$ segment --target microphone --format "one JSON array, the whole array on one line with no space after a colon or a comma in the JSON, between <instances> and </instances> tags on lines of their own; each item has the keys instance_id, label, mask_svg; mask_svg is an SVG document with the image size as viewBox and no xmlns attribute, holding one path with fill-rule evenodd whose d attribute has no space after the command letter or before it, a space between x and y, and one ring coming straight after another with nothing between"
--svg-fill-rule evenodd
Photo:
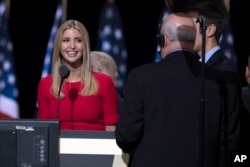
<instances>
[{"instance_id":1,"label":"microphone","mask_svg":"<svg viewBox=\"0 0 250 167\"><path fill-rule=\"evenodd\" d=\"M199 23L203 21L205 18L206 20L206 17L202 15L198 15L197 18L196 22Z\"/></svg>"},{"instance_id":2,"label":"microphone","mask_svg":"<svg viewBox=\"0 0 250 167\"><path fill-rule=\"evenodd\" d=\"M65 64L61 64L59 67L58 71L61 78L60 84L59 87L58 93L57 97L58 95L58 99L57 114L57 118L59 119L60 103L60 95L62 84L64 80L65 79L69 76L70 72L68 68Z\"/></svg>"},{"instance_id":3,"label":"microphone","mask_svg":"<svg viewBox=\"0 0 250 167\"><path fill-rule=\"evenodd\" d=\"M61 64L58 70L59 72L59 74L61 78L61 80L63 80L68 77L68 76L70 72L68 68L65 64Z\"/></svg>"},{"instance_id":4,"label":"microphone","mask_svg":"<svg viewBox=\"0 0 250 167\"><path fill-rule=\"evenodd\" d=\"M196 23L199 23L200 25L199 32L202 34L206 29L206 17L202 15L199 15L197 18Z\"/></svg>"}]
</instances>

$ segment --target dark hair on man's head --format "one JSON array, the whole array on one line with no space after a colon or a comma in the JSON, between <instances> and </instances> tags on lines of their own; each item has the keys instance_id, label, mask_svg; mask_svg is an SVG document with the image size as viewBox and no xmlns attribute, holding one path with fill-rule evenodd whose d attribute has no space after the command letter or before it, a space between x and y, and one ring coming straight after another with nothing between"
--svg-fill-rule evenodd
<instances>
[{"instance_id":1,"label":"dark hair on man's head","mask_svg":"<svg viewBox=\"0 0 250 167\"><path fill-rule=\"evenodd\" d=\"M226 25L229 17L229 13L226 8L226 7L221 4L213 2L214 1L200 1L196 3L194 3L186 7L184 11L187 13L192 12L197 12L198 16L201 16L205 18L206 20L207 25L213 24L216 25L216 33L215 35L218 42L223 32Z\"/></svg>"}]
</instances>

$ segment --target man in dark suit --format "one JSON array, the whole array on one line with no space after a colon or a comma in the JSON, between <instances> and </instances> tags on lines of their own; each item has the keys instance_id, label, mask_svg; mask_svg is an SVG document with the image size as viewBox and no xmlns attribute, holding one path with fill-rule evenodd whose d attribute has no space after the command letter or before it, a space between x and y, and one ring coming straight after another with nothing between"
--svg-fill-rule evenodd
<instances>
[{"instance_id":1,"label":"man in dark suit","mask_svg":"<svg viewBox=\"0 0 250 167\"><path fill-rule=\"evenodd\" d=\"M246 85L242 87L242 92L241 96L243 105L243 109L241 122L241 146L242 150L248 154L250 157L250 139L249 135L250 129L250 55L248 58L248 63L245 70L245 77L247 85Z\"/></svg>"},{"instance_id":2,"label":"man in dark suit","mask_svg":"<svg viewBox=\"0 0 250 167\"><path fill-rule=\"evenodd\" d=\"M246 144L250 142L248 140L249 132L248 128L249 124L249 115L245 109L246 105L243 105L245 102L249 91L247 87L241 90L241 83L239 74L237 64L233 62L233 60L226 57L219 43L223 33L225 29L228 24L229 16L229 8L226 8L226 5L223 6L222 3L216 3L212 1L199 1L186 7L185 12L189 14L193 18L196 23L197 30L196 39L194 50L199 56L201 61L203 57L207 66L222 71L227 71L231 73L229 78L236 81L238 89L239 95L242 91L242 98L240 98L240 104L241 140L241 145L242 150L247 150ZM207 25L202 27L202 23ZM203 41L203 35L205 36ZM250 103L247 103L248 107ZM248 151L250 152L250 148Z\"/></svg>"},{"instance_id":3,"label":"man in dark suit","mask_svg":"<svg viewBox=\"0 0 250 167\"><path fill-rule=\"evenodd\" d=\"M228 22L229 17L227 9L223 6L212 1L202 1L193 4L187 7L185 11L196 20L196 26L197 28L201 27L200 22L196 18L200 16L204 17L206 22L205 39L205 61L206 65L212 68L217 69L221 71L227 71L232 72L231 79L237 80L237 82L239 93L242 93L240 100L240 111L241 133L241 149L250 153L249 128L250 123L249 114L247 111L247 107L250 111L249 91L249 87L241 88L241 83L239 73L236 64L234 64L232 60L225 56L220 45L219 46L219 41L223 33ZM201 59L203 55L202 54L202 39L203 34L198 31L197 30L196 41L194 49L197 52Z\"/></svg>"},{"instance_id":4,"label":"man in dark suit","mask_svg":"<svg viewBox=\"0 0 250 167\"><path fill-rule=\"evenodd\" d=\"M229 18L229 14L226 7L221 4L210 1L199 1L186 7L185 12L189 14L192 18L193 17L196 24L197 29L196 40L194 47L194 51L199 55L201 62L203 54L204 54L205 58L204 58L206 65L219 70L223 71L227 71L234 72L238 75L238 70L236 64L232 60L225 56L224 52L219 44L220 39L227 24L228 18ZM204 39L206 40L203 40L203 35L205 36ZM204 48L205 53L202 52Z\"/></svg>"},{"instance_id":5,"label":"man in dark suit","mask_svg":"<svg viewBox=\"0 0 250 167\"><path fill-rule=\"evenodd\" d=\"M238 99L236 92L235 87L221 80L221 72L209 69L197 60L195 55L192 51L194 45L196 33L196 29L194 21L182 13L172 13L163 20L160 33L161 45L161 54L162 60L156 63L152 63L138 67L130 71L128 78L124 96L124 102L120 112L118 124L115 133L117 144L123 151L130 154L129 167L198 167L202 165L204 167L214 167L225 166L227 162L225 156L228 156L228 150L233 150L238 149L239 126Z\"/></svg>"},{"instance_id":6,"label":"man in dark suit","mask_svg":"<svg viewBox=\"0 0 250 167\"><path fill-rule=\"evenodd\" d=\"M248 62L247 66L245 70L245 77L247 85L243 87L242 88L242 98L244 106L250 115L250 55L248 58Z\"/></svg>"}]
</instances>

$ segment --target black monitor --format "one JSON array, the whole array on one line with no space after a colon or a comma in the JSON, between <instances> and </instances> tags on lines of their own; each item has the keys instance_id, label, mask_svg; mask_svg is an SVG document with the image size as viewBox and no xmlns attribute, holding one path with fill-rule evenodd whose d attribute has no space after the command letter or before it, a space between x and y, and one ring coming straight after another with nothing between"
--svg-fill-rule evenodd
<instances>
[{"instance_id":1,"label":"black monitor","mask_svg":"<svg viewBox=\"0 0 250 167\"><path fill-rule=\"evenodd\" d=\"M4 119L0 121L0 157L1 167L59 167L59 133L60 133L58 120L48 120L26 119Z\"/></svg>"}]
</instances>

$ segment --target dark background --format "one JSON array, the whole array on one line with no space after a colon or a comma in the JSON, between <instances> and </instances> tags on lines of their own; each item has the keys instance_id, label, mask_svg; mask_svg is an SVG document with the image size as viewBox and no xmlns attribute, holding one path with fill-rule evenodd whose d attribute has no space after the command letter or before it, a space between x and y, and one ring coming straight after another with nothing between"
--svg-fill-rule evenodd
<instances>
[{"instance_id":1,"label":"dark background","mask_svg":"<svg viewBox=\"0 0 250 167\"><path fill-rule=\"evenodd\" d=\"M14 49L14 53L13 51L19 95L20 118L33 118L35 113L36 103L36 96L37 86L40 79L47 45L57 5L58 0L11 0L9 20L9 27ZM165 5L164 0L149 0L143 3L133 3L126 1L117 0L115 1L121 16L128 54L128 58L127 67L128 71L137 66L154 61L155 49L155 44L154 40L157 33L158 22L163 6ZM235 0L231 0L231 6L230 11L235 47L238 59L238 65L243 85L245 85L244 72L247 61L247 56L250 55L250 45L249 40L250 34L247 25L247 17L248 15L246 10L238 9L235 7L247 5L245 1L238 4ZM89 32L91 45L91 50L95 49L97 42L97 31L101 9L106 2L105 0L68 0L67 11L67 19L76 19L80 21L85 25ZM182 0L176 0L180 3Z\"/></svg>"}]
</instances>

